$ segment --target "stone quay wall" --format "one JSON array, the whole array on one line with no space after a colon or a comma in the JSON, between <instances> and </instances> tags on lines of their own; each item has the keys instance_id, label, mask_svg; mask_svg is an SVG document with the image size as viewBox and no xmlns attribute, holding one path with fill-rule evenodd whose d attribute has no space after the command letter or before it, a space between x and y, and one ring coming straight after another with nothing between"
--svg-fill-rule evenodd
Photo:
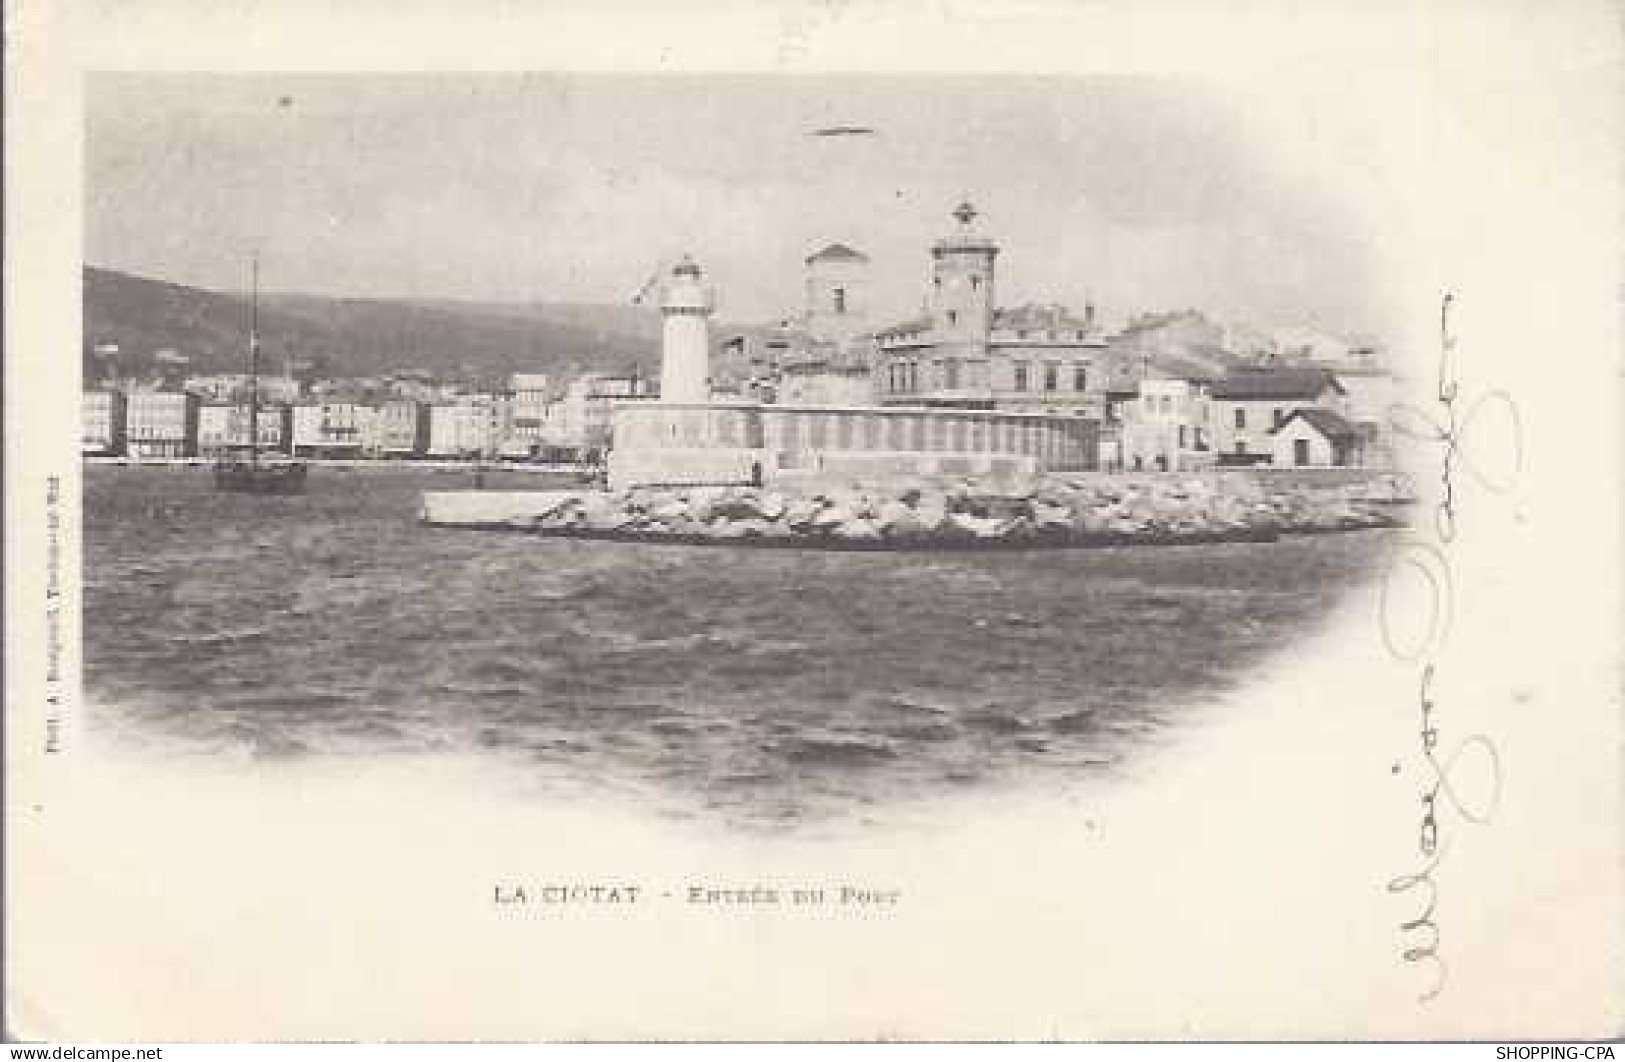
<instances>
[{"instance_id":1,"label":"stone quay wall","mask_svg":"<svg viewBox=\"0 0 1625 1062\"><path fill-rule=\"evenodd\" d=\"M1096 421L1070 416L936 408L745 405L695 405L631 401L614 407L608 484L612 487L771 484L789 481L881 481L938 476L956 476L1007 482L1048 472L1083 471L1099 467L1099 425Z\"/></svg>"}]
</instances>

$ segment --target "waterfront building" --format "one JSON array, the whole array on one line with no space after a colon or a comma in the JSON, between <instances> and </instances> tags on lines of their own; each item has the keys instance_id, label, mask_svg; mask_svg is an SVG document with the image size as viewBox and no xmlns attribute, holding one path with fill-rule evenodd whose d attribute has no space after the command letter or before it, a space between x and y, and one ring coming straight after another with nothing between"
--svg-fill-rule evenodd
<instances>
[{"instance_id":1,"label":"waterfront building","mask_svg":"<svg viewBox=\"0 0 1625 1062\"><path fill-rule=\"evenodd\" d=\"M1333 410L1317 407L1305 407L1294 410L1272 434L1272 454L1274 466L1282 467L1343 467L1364 465L1367 434Z\"/></svg>"},{"instance_id":2,"label":"waterfront building","mask_svg":"<svg viewBox=\"0 0 1625 1062\"><path fill-rule=\"evenodd\" d=\"M459 458L494 458L499 454L511 430L512 403L505 395L482 393L464 395L451 402L434 404L429 410L428 453L433 456Z\"/></svg>"},{"instance_id":3,"label":"waterfront building","mask_svg":"<svg viewBox=\"0 0 1625 1062\"><path fill-rule=\"evenodd\" d=\"M1061 305L1025 305L1007 309L997 308L996 261L1001 249L976 226L978 211L967 201L952 213L958 227L931 247L932 271L922 314L875 331L873 371L878 400L881 404L1071 414L1100 418L1105 396L1096 368L1106 346L1094 333L1092 306L1079 318Z\"/></svg>"},{"instance_id":4,"label":"waterfront building","mask_svg":"<svg viewBox=\"0 0 1625 1062\"><path fill-rule=\"evenodd\" d=\"M862 252L836 242L804 258L804 305L800 315L771 325L743 328L726 337L721 344L721 364L712 377L712 393L730 393L752 400L792 404L869 405L874 403L871 369L874 338L868 327L871 314L869 260Z\"/></svg>"},{"instance_id":5,"label":"waterfront building","mask_svg":"<svg viewBox=\"0 0 1625 1062\"><path fill-rule=\"evenodd\" d=\"M833 478L868 481L936 475L1007 479L1049 470L1094 468L1098 461L1098 422L1090 418L946 407L815 406L681 400L663 387L659 402L618 402L613 409L613 446L609 455L609 486L760 483ZM695 363L695 350L703 350L713 299L696 264L685 258L663 289L662 312L685 323L665 331L662 379L683 379L678 395L694 394L693 380L705 378L705 365Z\"/></svg>"},{"instance_id":6,"label":"waterfront building","mask_svg":"<svg viewBox=\"0 0 1625 1062\"><path fill-rule=\"evenodd\" d=\"M126 452L133 459L176 459L196 456L199 402L195 395L178 392L137 391L128 394L126 402Z\"/></svg>"},{"instance_id":7,"label":"waterfront building","mask_svg":"<svg viewBox=\"0 0 1625 1062\"><path fill-rule=\"evenodd\" d=\"M383 402L366 421L362 449L367 455L388 459L403 459L423 456L429 449L429 407L427 403L409 399L396 399Z\"/></svg>"},{"instance_id":8,"label":"waterfront building","mask_svg":"<svg viewBox=\"0 0 1625 1062\"><path fill-rule=\"evenodd\" d=\"M104 389L82 392L81 419L82 452L87 455L103 456L121 454L125 448L126 399L124 394L116 390Z\"/></svg>"},{"instance_id":9,"label":"waterfront building","mask_svg":"<svg viewBox=\"0 0 1625 1062\"><path fill-rule=\"evenodd\" d=\"M1261 368L1236 369L1212 384L1209 393L1211 407L1212 443L1220 464L1257 464L1271 461L1274 453L1274 434L1297 409L1313 407L1327 409L1342 415L1346 410L1346 391L1335 374L1318 367Z\"/></svg>"},{"instance_id":10,"label":"waterfront building","mask_svg":"<svg viewBox=\"0 0 1625 1062\"><path fill-rule=\"evenodd\" d=\"M548 442L547 435L550 408L553 404L554 395L550 378L547 374L515 373L510 376L508 386L512 399L512 430L503 447L504 453L513 456L536 456Z\"/></svg>"},{"instance_id":11,"label":"waterfront building","mask_svg":"<svg viewBox=\"0 0 1625 1062\"><path fill-rule=\"evenodd\" d=\"M1163 377L1140 380L1136 399L1123 407L1119 459L1123 467L1133 470L1183 471L1210 466L1217 461L1212 439L1212 402L1202 381Z\"/></svg>"},{"instance_id":12,"label":"waterfront building","mask_svg":"<svg viewBox=\"0 0 1625 1062\"><path fill-rule=\"evenodd\" d=\"M550 413L549 443L583 451L601 451L610 444L612 407L616 402L650 398L653 389L648 379L636 373L620 375L589 373L578 377L569 384L562 400ZM693 341L692 331L679 330L680 342L687 344ZM682 357L692 360L693 350L685 345ZM701 403L709 396L709 385L702 392ZM701 358L700 370L704 371L705 358ZM687 380L686 384L693 387L693 380Z\"/></svg>"},{"instance_id":13,"label":"waterfront building","mask_svg":"<svg viewBox=\"0 0 1625 1062\"><path fill-rule=\"evenodd\" d=\"M198 455L206 457L219 457L230 451L246 449L250 446L250 407L246 404L203 403L198 410ZM292 409L286 406L262 404L257 413L258 444L262 452L287 452L292 436Z\"/></svg>"},{"instance_id":14,"label":"waterfront building","mask_svg":"<svg viewBox=\"0 0 1625 1062\"><path fill-rule=\"evenodd\" d=\"M369 434L370 422L376 411L373 407L354 401L331 401L297 406L293 409L292 432L293 453L297 456L313 456L333 458L356 458L362 455L364 438Z\"/></svg>"}]
</instances>

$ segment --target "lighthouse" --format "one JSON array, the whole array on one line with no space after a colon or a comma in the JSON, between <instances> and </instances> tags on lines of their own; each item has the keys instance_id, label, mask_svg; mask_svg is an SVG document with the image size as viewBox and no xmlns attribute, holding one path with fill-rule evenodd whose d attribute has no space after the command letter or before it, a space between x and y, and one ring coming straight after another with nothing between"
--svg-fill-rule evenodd
<instances>
[{"instance_id":1,"label":"lighthouse","mask_svg":"<svg viewBox=\"0 0 1625 1062\"><path fill-rule=\"evenodd\" d=\"M708 319L713 310L712 293L703 285L701 269L686 255L674 268L662 296L663 336L661 386L661 400L665 403L704 404L709 401L708 363L709 353Z\"/></svg>"}]
</instances>

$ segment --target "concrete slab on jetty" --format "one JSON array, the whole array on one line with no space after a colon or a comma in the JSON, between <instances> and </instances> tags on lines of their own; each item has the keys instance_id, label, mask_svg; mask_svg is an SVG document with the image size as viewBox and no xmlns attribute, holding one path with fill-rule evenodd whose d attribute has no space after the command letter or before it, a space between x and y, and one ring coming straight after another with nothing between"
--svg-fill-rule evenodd
<instances>
[{"instance_id":1,"label":"concrete slab on jetty","mask_svg":"<svg viewBox=\"0 0 1625 1062\"><path fill-rule=\"evenodd\" d=\"M498 528L509 525L523 529L530 529L536 520L552 512L565 503L582 496L583 491L464 491L425 492L422 497L421 519L430 525L472 528Z\"/></svg>"}]
</instances>

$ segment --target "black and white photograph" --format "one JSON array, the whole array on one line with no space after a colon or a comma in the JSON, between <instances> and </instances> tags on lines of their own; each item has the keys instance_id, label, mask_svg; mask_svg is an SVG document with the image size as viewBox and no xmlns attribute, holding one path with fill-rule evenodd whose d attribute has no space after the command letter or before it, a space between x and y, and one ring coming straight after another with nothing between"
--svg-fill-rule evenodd
<instances>
[{"instance_id":1,"label":"black and white photograph","mask_svg":"<svg viewBox=\"0 0 1625 1062\"><path fill-rule=\"evenodd\" d=\"M1351 5L1025 7L1007 12L786 2L754 18L554 7L404 17L242 9L241 55L232 18L39 2L18 77L68 88L8 139L10 201L57 206L8 216L7 511L8 579L8 783L8 924L33 911L8 957L8 1037L49 1041L1606 1038L1620 1031L1618 629L1617 41L1590 36L1602 5L1358 14ZM85 43L70 63L47 44L71 25Z\"/></svg>"},{"instance_id":2,"label":"black and white photograph","mask_svg":"<svg viewBox=\"0 0 1625 1062\"><path fill-rule=\"evenodd\" d=\"M617 797L726 828L784 829L831 820L887 821L896 803L955 790L1086 782L1174 737L1203 702L1318 627L1348 585L1373 577L1415 501L1387 413L1397 391L1366 254L1356 233L1310 225L1318 204L1251 151L1222 104L1180 84L932 78L108 75L88 82L84 333L86 690L93 724L201 754L255 759L471 752L569 797Z\"/></svg>"}]
</instances>

